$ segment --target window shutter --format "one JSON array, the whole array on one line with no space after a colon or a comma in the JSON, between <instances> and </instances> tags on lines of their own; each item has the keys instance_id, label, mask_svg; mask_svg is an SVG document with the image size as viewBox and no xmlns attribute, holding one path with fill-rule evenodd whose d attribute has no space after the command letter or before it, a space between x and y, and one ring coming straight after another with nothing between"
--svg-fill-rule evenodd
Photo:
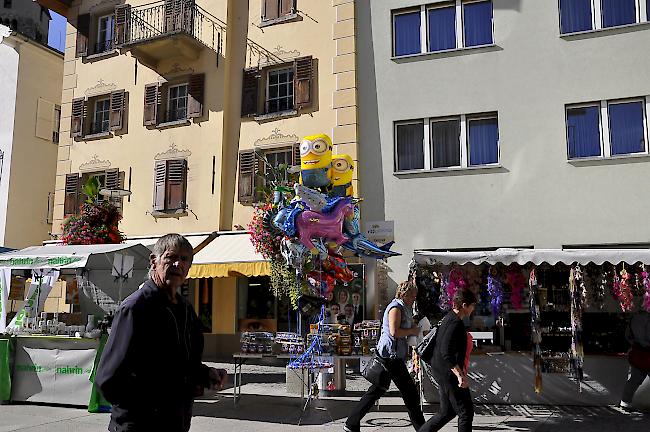
<instances>
[{"instance_id":1,"label":"window shutter","mask_svg":"<svg viewBox=\"0 0 650 432\"><path fill-rule=\"evenodd\" d=\"M254 115L257 114L258 100L259 70L258 68L244 69L243 76L242 105L241 112L242 116Z\"/></svg>"},{"instance_id":2,"label":"window shutter","mask_svg":"<svg viewBox=\"0 0 650 432\"><path fill-rule=\"evenodd\" d=\"M202 117L203 113L204 90L205 86L205 74L196 74L190 76L188 86L188 109L187 114L188 118L193 118Z\"/></svg>"},{"instance_id":3,"label":"window shutter","mask_svg":"<svg viewBox=\"0 0 650 432\"><path fill-rule=\"evenodd\" d=\"M183 159L177 160L169 160L167 168L167 195L166 210L171 210L186 209L186 195L187 173L187 160Z\"/></svg>"},{"instance_id":4,"label":"window shutter","mask_svg":"<svg viewBox=\"0 0 650 432\"><path fill-rule=\"evenodd\" d=\"M280 9L280 16L284 16L289 15L295 13L295 1L297 0L281 0Z\"/></svg>"},{"instance_id":5,"label":"window shutter","mask_svg":"<svg viewBox=\"0 0 650 432\"><path fill-rule=\"evenodd\" d=\"M86 102L84 98L77 98L72 100L71 123L71 137L82 137L83 135L84 120L86 113Z\"/></svg>"},{"instance_id":6,"label":"window shutter","mask_svg":"<svg viewBox=\"0 0 650 432\"><path fill-rule=\"evenodd\" d=\"M254 150L243 150L239 152L239 171L238 194L239 203L248 204L254 202L255 196L255 191L256 179L258 167L257 158Z\"/></svg>"},{"instance_id":7,"label":"window shutter","mask_svg":"<svg viewBox=\"0 0 650 432\"><path fill-rule=\"evenodd\" d=\"M262 21L267 20L271 20L275 19L279 17L279 0L262 0Z\"/></svg>"},{"instance_id":8,"label":"window shutter","mask_svg":"<svg viewBox=\"0 0 650 432\"><path fill-rule=\"evenodd\" d=\"M105 181L104 188L111 190L119 189L120 185L119 183L120 179L119 173L119 169L115 168L111 169L105 171Z\"/></svg>"},{"instance_id":9,"label":"window shutter","mask_svg":"<svg viewBox=\"0 0 650 432\"><path fill-rule=\"evenodd\" d=\"M297 109L310 107L312 103L312 99L311 95L312 91L312 76L313 72L312 63L312 57L310 56L298 58L294 62L294 106Z\"/></svg>"},{"instance_id":10,"label":"window shutter","mask_svg":"<svg viewBox=\"0 0 650 432\"><path fill-rule=\"evenodd\" d=\"M165 209L166 186L167 168L167 161L156 161L155 167L154 178L154 190L153 211L164 211Z\"/></svg>"},{"instance_id":11,"label":"window shutter","mask_svg":"<svg viewBox=\"0 0 650 432\"><path fill-rule=\"evenodd\" d=\"M291 165L294 166L300 166L301 161L300 152L300 143L294 143L292 147L292 161Z\"/></svg>"},{"instance_id":12,"label":"window shutter","mask_svg":"<svg viewBox=\"0 0 650 432\"><path fill-rule=\"evenodd\" d=\"M79 174L75 173L71 174L66 174L65 187L64 210L64 217L76 214L78 209L78 207L80 180Z\"/></svg>"},{"instance_id":13,"label":"window shutter","mask_svg":"<svg viewBox=\"0 0 650 432\"><path fill-rule=\"evenodd\" d=\"M131 10L131 6L127 4L116 6L115 11L115 43L118 45L123 44L129 41L130 37L128 31L128 26L130 19Z\"/></svg>"},{"instance_id":14,"label":"window shutter","mask_svg":"<svg viewBox=\"0 0 650 432\"><path fill-rule=\"evenodd\" d=\"M87 56L88 52L88 42L90 30L90 14L83 14L78 16L77 23L76 55L76 57L83 57Z\"/></svg>"},{"instance_id":15,"label":"window shutter","mask_svg":"<svg viewBox=\"0 0 650 432\"><path fill-rule=\"evenodd\" d=\"M51 141L53 137L52 132L54 128L54 118L55 104L39 97L37 101L36 124L35 133L36 137Z\"/></svg>"},{"instance_id":16,"label":"window shutter","mask_svg":"<svg viewBox=\"0 0 650 432\"><path fill-rule=\"evenodd\" d=\"M146 126L155 125L157 124L157 115L158 105L160 101L160 91L158 83L145 85L144 102L143 124Z\"/></svg>"},{"instance_id":17,"label":"window shutter","mask_svg":"<svg viewBox=\"0 0 650 432\"><path fill-rule=\"evenodd\" d=\"M123 125L123 121L125 102L125 90L119 90L111 92L110 97L110 115L109 119L110 125L110 130L114 131L122 129Z\"/></svg>"}]
</instances>

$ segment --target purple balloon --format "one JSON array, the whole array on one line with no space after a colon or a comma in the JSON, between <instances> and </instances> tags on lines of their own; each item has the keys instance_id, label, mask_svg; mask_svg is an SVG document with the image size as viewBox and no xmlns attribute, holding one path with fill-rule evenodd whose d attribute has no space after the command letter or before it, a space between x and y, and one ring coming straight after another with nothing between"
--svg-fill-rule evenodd
<instances>
[{"instance_id":1,"label":"purple balloon","mask_svg":"<svg viewBox=\"0 0 650 432\"><path fill-rule=\"evenodd\" d=\"M315 238L322 238L327 243L332 243L338 246L350 240L342 231L344 218L353 216L354 212L354 208L353 204L346 200L342 200L333 208L331 212L324 214L309 210L305 210L296 217L295 223L298 233L298 241L310 250L313 256L318 254L318 249L311 240Z\"/></svg>"}]
</instances>

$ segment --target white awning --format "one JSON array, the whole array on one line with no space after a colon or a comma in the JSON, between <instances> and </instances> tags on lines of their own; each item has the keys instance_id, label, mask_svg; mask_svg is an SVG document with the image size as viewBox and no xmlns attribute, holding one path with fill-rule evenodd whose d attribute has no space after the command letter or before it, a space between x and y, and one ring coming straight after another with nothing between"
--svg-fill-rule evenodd
<instances>
[{"instance_id":1,"label":"white awning","mask_svg":"<svg viewBox=\"0 0 650 432\"><path fill-rule=\"evenodd\" d=\"M49 268L64 269L89 268L97 270L111 270L113 262L112 254L118 252L135 256L134 269L147 269L150 251L144 246L140 244L131 245L123 243L121 244L73 245L62 245L54 244L30 247L20 250L0 254L0 266L15 269L26 269Z\"/></svg>"},{"instance_id":2,"label":"white awning","mask_svg":"<svg viewBox=\"0 0 650 432\"><path fill-rule=\"evenodd\" d=\"M247 276L264 276L270 274L270 266L268 261L260 254L256 252L250 238L250 233L242 231L219 232L216 238L194 255L193 264L187 277L192 278L228 277L239 274Z\"/></svg>"},{"instance_id":3,"label":"white awning","mask_svg":"<svg viewBox=\"0 0 650 432\"><path fill-rule=\"evenodd\" d=\"M554 265L560 262L569 265L576 263L583 265L590 263L601 265L605 263L616 264L622 263L633 264L637 263L650 264L650 249L516 249L503 248L495 251L447 252L414 251L414 259L416 263L424 265L443 264L443 265L456 264L461 265L469 263L478 265L483 263L492 264L502 263L506 265L514 263L522 265L529 263L537 265L544 263Z\"/></svg>"},{"instance_id":4,"label":"white awning","mask_svg":"<svg viewBox=\"0 0 650 432\"><path fill-rule=\"evenodd\" d=\"M129 238L123 243L128 245L141 244L152 250L154 245L161 236L140 236L136 237ZM205 240L208 238L209 234L202 233L200 234L181 234L189 241L193 248L195 248Z\"/></svg>"}]
</instances>

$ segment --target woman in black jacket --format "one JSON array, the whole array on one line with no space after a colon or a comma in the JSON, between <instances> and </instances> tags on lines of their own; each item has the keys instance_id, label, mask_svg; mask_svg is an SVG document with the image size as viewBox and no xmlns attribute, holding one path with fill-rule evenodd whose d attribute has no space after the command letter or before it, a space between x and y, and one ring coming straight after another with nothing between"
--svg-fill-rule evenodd
<instances>
[{"instance_id":1,"label":"woman in black jacket","mask_svg":"<svg viewBox=\"0 0 650 432\"><path fill-rule=\"evenodd\" d=\"M432 370L439 387L440 408L437 414L430 419L420 428L418 432L435 432L442 428L457 415L459 432L471 432L474 412L472 399L470 393L465 364L468 342L468 336L463 323L463 318L470 316L474 310L477 300L476 296L471 290L458 290L454 296L452 309L443 319L437 331L436 343L432 360Z\"/></svg>"}]
</instances>

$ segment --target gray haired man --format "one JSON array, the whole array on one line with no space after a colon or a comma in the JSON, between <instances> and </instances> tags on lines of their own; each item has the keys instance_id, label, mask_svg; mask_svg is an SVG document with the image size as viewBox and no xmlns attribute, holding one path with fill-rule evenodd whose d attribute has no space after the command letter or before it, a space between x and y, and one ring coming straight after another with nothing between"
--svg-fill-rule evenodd
<instances>
[{"instance_id":1,"label":"gray haired man","mask_svg":"<svg viewBox=\"0 0 650 432\"><path fill-rule=\"evenodd\" d=\"M202 394L203 388L222 388L226 381L226 372L202 364L203 338L200 323L192 307L177 291L185 281L193 259L192 245L180 234L167 234L158 240L150 257L151 266L148 280L122 303L113 322L111 333L101 359L96 377L96 383L106 399L113 405L109 427L111 432L161 430L173 432L186 432L190 429L193 401L194 396Z\"/></svg>"}]
</instances>

